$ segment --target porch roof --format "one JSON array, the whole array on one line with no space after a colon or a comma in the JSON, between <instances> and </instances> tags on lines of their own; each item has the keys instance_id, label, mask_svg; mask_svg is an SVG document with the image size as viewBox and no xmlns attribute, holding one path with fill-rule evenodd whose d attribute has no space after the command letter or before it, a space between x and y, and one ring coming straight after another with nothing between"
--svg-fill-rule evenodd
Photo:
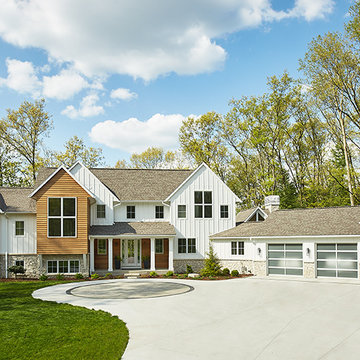
<instances>
[{"instance_id":1,"label":"porch roof","mask_svg":"<svg viewBox=\"0 0 360 360\"><path fill-rule=\"evenodd\" d=\"M168 222L116 222L112 225L94 225L90 227L90 231L89 235L93 237L98 236L100 237L105 236L171 236L176 236L175 227Z\"/></svg>"}]
</instances>

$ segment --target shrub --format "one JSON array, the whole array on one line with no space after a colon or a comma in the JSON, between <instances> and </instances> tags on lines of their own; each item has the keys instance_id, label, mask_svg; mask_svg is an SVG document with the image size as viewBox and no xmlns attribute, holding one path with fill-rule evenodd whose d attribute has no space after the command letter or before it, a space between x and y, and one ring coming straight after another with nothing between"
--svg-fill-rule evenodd
<instances>
[{"instance_id":1,"label":"shrub","mask_svg":"<svg viewBox=\"0 0 360 360\"><path fill-rule=\"evenodd\" d=\"M48 276L44 274L42 274L39 278L40 281L44 281L48 280Z\"/></svg>"},{"instance_id":2,"label":"shrub","mask_svg":"<svg viewBox=\"0 0 360 360\"><path fill-rule=\"evenodd\" d=\"M187 264L186 267L186 272L187 274L192 273L193 273L193 271L192 266L191 266Z\"/></svg>"},{"instance_id":3,"label":"shrub","mask_svg":"<svg viewBox=\"0 0 360 360\"><path fill-rule=\"evenodd\" d=\"M96 273L95 273L91 275L91 279L94 280L99 279L100 275Z\"/></svg>"},{"instance_id":4,"label":"shrub","mask_svg":"<svg viewBox=\"0 0 360 360\"><path fill-rule=\"evenodd\" d=\"M18 274L24 274L25 272L25 270L23 266L17 265L15 265L8 268L8 270L9 272L14 274L15 276L16 278Z\"/></svg>"},{"instance_id":5,"label":"shrub","mask_svg":"<svg viewBox=\"0 0 360 360\"><path fill-rule=\"evenodd\" d=\"M174 272L172 271L168 271L165 275L165 277L172 277L174 274Z\"/></svg>"},{"instance_id":6,"label":"shrub","mask_svg":"<svg viewBox=\"0 0 360 360\"><path fill-rule=\"evenodd\" d=\"M216 254L215 253L212 245L211 243L209 247L209 251L207 254L207 259L206 257L204 266L201 270L200 275L208 277L212 276L217 276L221 270L220 261Z\"/></svg>"},{"instance_id":7,"label":"shrub","mask_svg":"<svg viewBox=\"0 0 360 360\"><path fill-rule=\"evenodd\" d=\"M187 278L187 274L177 274L177 278L183 279Z\"/></svg>"},{"instance_id":8,"label":"shrub","mask_svg":"<svg viewBox=\"0 0 360 360\"><path fill-rule=\"evenodd\" d=\"M108 278L109 279L113 278L113 275L111 273L107 273L104 278Z\"/></svg>"},{"instance_id":9,"label":"shrub","mask_svg":"<svg viewBox=\"0 0 360 360\"><path fill-rule=\"evenodd\" d=\"M228 268L224 268L222 271L222 275L227 276L231 275L230 274L230 270Z\"/></svg>"},{"instance_id":10,"label":"shrub","mask_svg":"<svg viewBox=\"0 0 360 360\"><path fill-rule=\"evenodd\" d=\"M60 281L65 279L65 278L64 274L60 274L60 273L56 275L56 279Z\"/></svg>"},{"instance_id":11,"label":"shrub","mask_svg":"<svg viewBox=\"0 0 360 360\"><path fill-rule=\"evenodd\" d=\"M84 278L83 274L79 273L76 273L75 275L75 279L78 279L79 280Z\"/></svg>"},{"instance_id":12,"label":"shrub","mask_svg":"<svg viewBox=\"0 0 360 360\"><path fill-rule=\"evenodd\" d=\"M238 277L239 275L239 274L238 270L232 270L231 272L231 276L234 277Z\"/></svg>"},{"instance_id":13,"label":"shrub","mask_svg":"<svg viewBox=\"0 0 360 360\"><path fill-rule=\"evenodd\" d=\"M151 271L149 275L151 277L158 277L158 275L155 271Z\"/></svg>"}]
</instances>

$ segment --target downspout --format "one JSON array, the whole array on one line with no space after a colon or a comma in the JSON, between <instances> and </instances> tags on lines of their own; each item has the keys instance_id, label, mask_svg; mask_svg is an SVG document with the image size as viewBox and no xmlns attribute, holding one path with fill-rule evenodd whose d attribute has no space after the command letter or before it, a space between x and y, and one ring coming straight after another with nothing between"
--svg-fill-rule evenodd
<instances>
[{"instance_id":1,"label":"downspout","mask_svg":"<svg viewBox=\"0 0 360 360\"><path fill-rule=\"evenodd\" d=\"M252 273L254 276L254 261L256 254L255 244L253 241L252 237L249 238L250 242L253 242L253 245L255 246L253 246L255 250L253 254L252 261Z\"/></svg>"},{"instance_id":2,"label":"downspout","mask_svg":"<svg viewBox=\"0 0 360 360\"><path fill-rule=\"evenodd\" d=\"M6 228L6 233L5 240L6 238L5 245L5 278L8 278L8 220L9 220L5 212L6 225L5 230Z\"/></svg>"}]
</instances>

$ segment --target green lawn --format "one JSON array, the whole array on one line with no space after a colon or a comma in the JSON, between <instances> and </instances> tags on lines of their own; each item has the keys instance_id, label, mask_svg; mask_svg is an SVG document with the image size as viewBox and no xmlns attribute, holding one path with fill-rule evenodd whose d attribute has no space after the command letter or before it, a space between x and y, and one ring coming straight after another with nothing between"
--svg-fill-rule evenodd
<instances>
[{"instance_id":1,"label":"green lawn","mask_svg":"<svg viewBox=\"0 0 360 360\"><path fill-rule=\"evenodd\" d=\"M0 359L48 359L86 359L93 360L120 359L126 347L129 336L125 323L121 321L116 317L102 311L96 311L64 304L43 301L32 298L31 293L35 290L45 286L57 284L56 281L41 282L37 281L26 281L22 282L0 282Z\"/></svg>"}]
</instances>

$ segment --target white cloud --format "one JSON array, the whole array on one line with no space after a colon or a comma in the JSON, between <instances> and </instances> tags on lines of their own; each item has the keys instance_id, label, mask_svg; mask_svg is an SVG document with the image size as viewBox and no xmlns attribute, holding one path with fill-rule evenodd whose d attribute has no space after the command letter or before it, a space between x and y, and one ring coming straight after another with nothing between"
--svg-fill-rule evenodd
<instances>
[{"instance_id":1,"label":"white cloud","mask_svg":"<svg viewBox=\"0 0 360 360\"><path fill-rule=\"evenodd\" d=\"M72 97L83 89L89 86L88 82L80 75L73 70L63 69L58 75L50 76L43 76L43 95L48 98L55 98L60 100L64 100L68 99Z\"/></svg>"},{"instance_id":2,"label":"white cloud","mask_svg":"<svg viewBox=\"0 0 360 360\"><path fill-rule=\"evenodd\" d=\"M323 17L332 10L334 0L296 0L293 8L286 11L276 11L272 9L270 0L215 0L171 1L157 0L141 2L141 6L132 0L109 0L105 2L82 0L55 0L51 1L35 0L22 1L12 0L0 0L0 36L6 41L16 46L41 48L48 52L50 58L58 63L64 62L68 63L81 73L89 77L115 73L124 74L149 80L170 72L181 74L194 74L212 71L221 68L226 58L226 50L216 43L216 39L245 28L254 27L283 18L300 17L310 20Z\"/></svg>"},{"instance_id":3,"label":"white cloud","mask_svg":"<svg viewBox=\"0 0 360 360\"><path fill-rule=\"evenodd\" d=\"M172 114L168 115L156 114L149 119L143 122L134 117L121 122L116 122L112 120L108 120L97 124L92 128L89 134L92 141L117 149L121 149L130 153L135 152L141 152L151 146L163 147L165 149L175 149L178 145L178 131L185 117L180 114Z\"/></svg>"},{"instance_id":4,"label":"white cloud","mask_svg":"<svg viewBox=\"0 0 360 360\"><path fill-rule=\"evenodd\" d=\"M114 99L118 99L122 100L129 101L133 99L137 98L138 95L134 92L132 92L128 89L124 88L119 88L111 91L110 97Z\"/></svg>"},{"instance_id":5,"label":"white cloud","mask_svg":"<svg viewBox=\"0 0 360 360\"><path fill-rule=\"evenodd\" d=\"M36 97L40 95L41 86L41 82L38 78L34 67L32 63L27 61L21 61L14 59L10 59L6 59L6 63L8 74L7 78L0 78L0 85L7 86L7 87L20 93L29 93Z\"/></svg>"},{"instance_id":6,"label":"white cloud","mask_svg":"<svg viewBox=\"0 0 360 360\"><path fill-rule=\"evenodd\" d=\"M94 94L90 94L82 99L80 106L78 110L72 105L67 106L61 113L62 114L67 116L73 119L76 118L83 117L91 117L99 115L104 113L104 110L102 106L96 105L99 99L98 95Z\"/></svg>"}]
</instances>

